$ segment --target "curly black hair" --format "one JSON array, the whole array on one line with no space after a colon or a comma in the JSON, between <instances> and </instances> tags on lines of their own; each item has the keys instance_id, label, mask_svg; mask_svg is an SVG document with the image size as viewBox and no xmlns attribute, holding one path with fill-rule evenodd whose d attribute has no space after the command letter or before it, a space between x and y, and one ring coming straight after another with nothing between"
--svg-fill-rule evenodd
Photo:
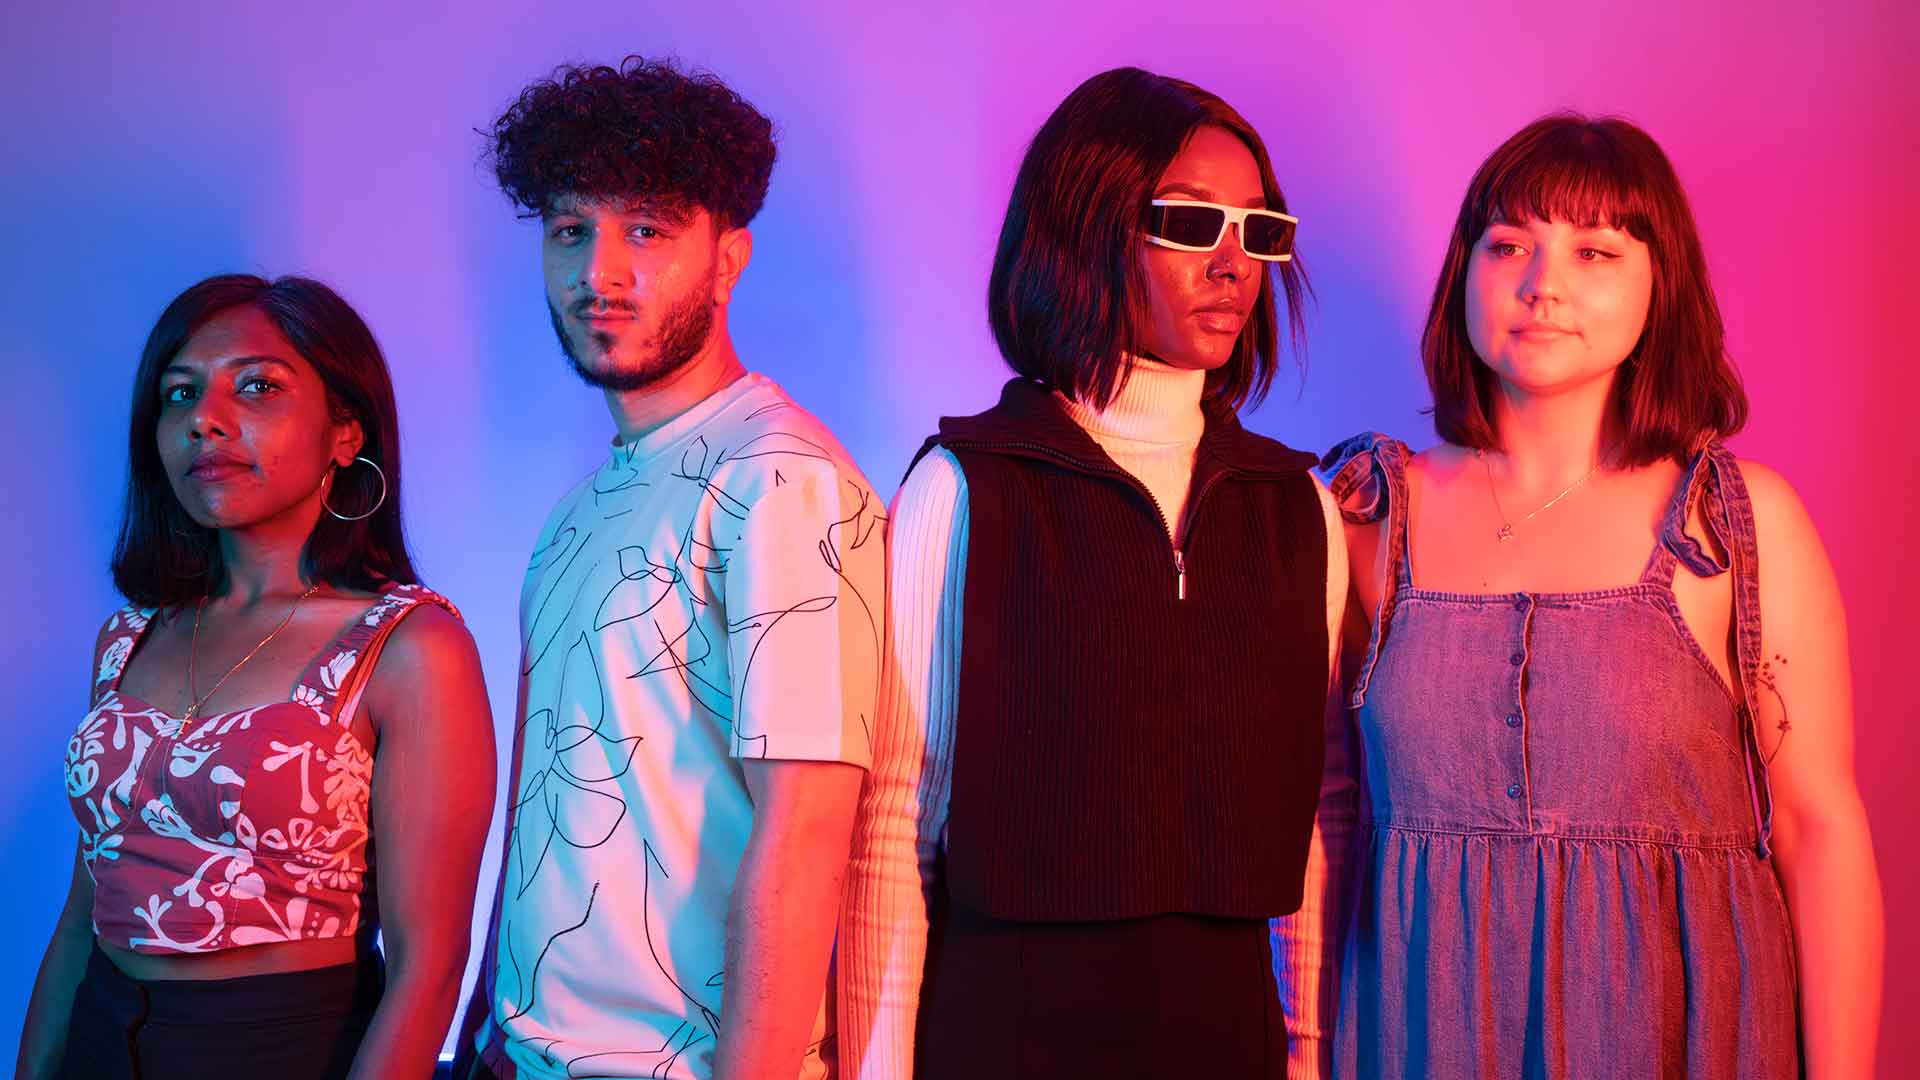
<instances>
[{"instance_id":1,"label":"curly black hair","mask_svg":"<svg viewBox=\"0 0 1920 1080\"><path fill-rule=\"evenodd\" d=\"M539 217L562 195L598 200L653 202L666 207L705 208L722 228L745 226L762 207L776 154L772 122L709 71L683 72L672 60L652 60L634 54L618 65L570 65L527 87L488 130L488 156L502 191L529 216Z\"/></svg>"}]
</instances>

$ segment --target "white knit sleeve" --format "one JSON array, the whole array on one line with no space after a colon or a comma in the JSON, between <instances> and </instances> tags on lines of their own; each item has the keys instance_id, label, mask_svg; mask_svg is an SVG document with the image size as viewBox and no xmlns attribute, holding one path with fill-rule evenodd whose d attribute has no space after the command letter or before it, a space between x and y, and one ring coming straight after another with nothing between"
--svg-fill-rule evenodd
<instances>
[{"instance_id":1,"label":"white knit sleeve","mask_svg":"<svg viewBox=\"0 0 1920 1080\"><path fill-rule=\"evenodd\" d=\"M1331 1075L1331 1045L1338 1001L1337 976L1340 931L1345 917L1344 890L1354 816L1356 787L1350 772L1349 717L1338 675L1338 656L1349 585L1349 570L1344 528L1339 510L1327 488L1316 479L1327 539L1327 611L1329 650L1329 691L1325 708L1326 756L1318 809L1310 840L1301 907L1295 914L1272 921L1277 980L1289 1031L1288 1080L1320 1080Z\"/></svg>"},{"instance_id":2,"label":"white knit sleeve","mask_svg":"<svg viewBox=\"0 0 1920 1080\"><path fill-rule=\"evenodd\" d=\"M1327 589L1326 593L1330 682L1337 677L1339 650L1350 584L1350 572L1344 525L1339 508L1330 491L1318 476L1313 475L1314 482L1321 506L1327 546Z\"/></svg>"},{"instance_id":3,"label":"white knit sleeve","mask_svg":"<svg viewBox=\"0 0 1920 1080\"><path fill-rule=\"evenodd\" d=\"M935 860L944 837L949 802L968 520L965 478L956 458L937 446L912 469L891 509L888 554L888 624L873 741L873 763L862 794L843 899L837 963L837 1017L840 1075L846 1080L911 1080L916 1017L928 939L927 907Z\"/></svg>"}]
</instances>

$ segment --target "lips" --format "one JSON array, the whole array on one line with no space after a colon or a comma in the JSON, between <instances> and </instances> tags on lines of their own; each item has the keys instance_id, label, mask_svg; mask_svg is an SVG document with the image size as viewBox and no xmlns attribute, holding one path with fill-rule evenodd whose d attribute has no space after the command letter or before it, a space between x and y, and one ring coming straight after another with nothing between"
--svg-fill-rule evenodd
<instances>
[{"instance_id":1,"label":"lips","mask_svg":"<svg viewBox=\"0 0 1920 1080\"><path fill-rule=\"evenodd\" d=\"M226 453L216 451L197 456L186 472L187 477L204 482L217 482L250 472L252 466L242 459Z\"/></svg>"},{"instance_id":2,"label":"lips","mask_svg":"<svg viewBox=\"0 0 1920 1080\"><path fill-rule=\"evenodd\" d=\"M1219 333L1237 333L1247 316L1238 306L1231 303L1221 303L1195 309L1193 316L1202 328Z\"/></svg>"},{"instance_id":3,"label":"lips","mask_svg":"<svg viewBox=\"0 0 1920 1080\"><path fill-rule=\"evenodd\" d=\"M600 306L590 301L576 306L573 310L574 319L590 325L608 325L631 322L637 318L637 312L627 307L615 304Z\"/></svg>"}]
</instances>

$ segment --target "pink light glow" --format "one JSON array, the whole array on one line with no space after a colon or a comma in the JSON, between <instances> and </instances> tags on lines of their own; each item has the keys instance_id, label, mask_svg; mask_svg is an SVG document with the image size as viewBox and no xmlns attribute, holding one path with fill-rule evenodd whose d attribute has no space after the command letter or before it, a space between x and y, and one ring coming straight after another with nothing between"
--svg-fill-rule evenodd
<instances>
[{"instance_id":1,"label":"pink light glow","mask_svg":"<svg viewBox=\"0 0 1920 1080\"><path fill-rule=\"evenodd\" d=\"M481 643L503 731L512 718L516 595L529 546L551 500L597 459L610 429L599 399L564 372L541 307L533 226L518 221L476 164L482 127L525 81L566 59L671 53L720 73L778 122L783 150L732 318L741 352L832 426L886 492L938 416L983 408L1003 376L982 313L987 268L1014 168L1032 130L1090 72L1129 62L1194 80L1232 101L1264 134L1300 223L1299 248L1320 295L1305 390L1284 375L1251 426L1313 450L1370 427L1428 444L1416 340L1458 195L1481 157L1530 118L1561 106L1628 115L1661 140L1689 188L1754 417L1735 449L1781 469L1803 495L1830 549L1850 611L1861 773L1887 885L1890 958L1920 956L1920 871L1899 842L1920 828L1920 770L1909 747L1905 649L1916 591L1906 490L1917 459L1907 430L1920 385L1903 331L1917 230L1904 193L1920 162L1913 124L1920 17L1898 5L1615 4L1578 10L1511 3L1288 5L1231 1L1202 8L1082 2L1026 3L975 14L948 7L702 4L573 6L463 5L402 17L369 3L270 13L196 1L113 11L40 4L10 15L0 59L12 111L0 184L13 226L0 269L4 359L26 461L6 473L13 626L4 636L19 679L0 772L13 794L0 808L0 849L16 883L2 906L16 927L0 1013L18 1016L65 878L70 830L57 779L64 739L82 710L87 645L115 601L104 571L124 469L125 389L145 330L167 296L217 270L311 273L332 283L368 317L393 362L402 411L413 539L428 582L460 603ZM1920 1029L1889 1022L1881 1044L1886 1063L1920 1055ZM1888 1001L1920 997L1920 971L1890 963Z\"/></svg>"}]
</instances>

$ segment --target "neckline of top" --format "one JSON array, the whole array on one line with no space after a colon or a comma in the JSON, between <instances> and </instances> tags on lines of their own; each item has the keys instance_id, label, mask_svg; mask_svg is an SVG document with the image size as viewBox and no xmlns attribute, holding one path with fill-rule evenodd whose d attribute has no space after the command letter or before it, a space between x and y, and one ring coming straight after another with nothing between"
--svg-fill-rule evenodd
<instances>
[{"instance_id":1,"label":"neckline of top","mask_svg":"<svg viewBox=\"0 0 1920 1080\"><path fill-rule=\"evenodd\" d=\"M760 373L749 371L632 441L622 442L617 434L610 441L607 459L602 468L623 471L630 470L670 449L714 420L756 390L778 385Z\"/></svg>"},{"instance_id":2,"label":"neckline of top","mask_svg":"<svg viewBox=\"0 0 1920 1080\"><path fill-rule=\"evenodd\" d=\"M307 675L323 662L330 663L342 653L342 645L357 631L368 625L366 619L373 612L405 598L420 586L394 585L354 614L300 670L285 697L215 713L204 713L193 717L195 733L213 730L220 726L214 721L223 721L244 713L256 712L279 705L292 705L306 709L324 720L332 720L319 704L300 700L298 696L302 688L307 688ZM151 617L134 632L132 645L95 707L95 712L112 697L133 702L173 722L184 725L184 718L139 695L123 690L121 684L135 652L154 624Z\"/></svg>"},{"instance_id":3,"label":"neckline of top","mask_svg":"<svg viewBox=\"0 0 1920 1080\"><path fill-rule=\"evenodd\" d=\"M1201 404L1205 383L1206 371L1177 369L1163 363L1143 359L1135 360L1119 393L1103 407L1098 408L1076 401L1055 389L1053 395L1070 418L1091 435L1159 448L1196 446L1205 432L1205 417Z\"/></svg>"}]
</instances>

